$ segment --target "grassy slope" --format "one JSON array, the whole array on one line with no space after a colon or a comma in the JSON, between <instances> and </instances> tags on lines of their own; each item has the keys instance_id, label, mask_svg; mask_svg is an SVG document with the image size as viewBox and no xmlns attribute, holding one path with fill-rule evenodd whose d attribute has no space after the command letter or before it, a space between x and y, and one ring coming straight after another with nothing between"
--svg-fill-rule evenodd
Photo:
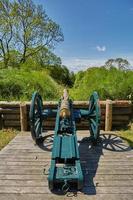
<instances>
[{"instance_id":1,"label":"grassy slope","mask_svg":"<svg viewBox=\"0 0 133 200\"><path fill-rule=\"evenodd\" d=\"M17 132L12 130L1 130L0 133L0 150L10 142L17 134Z\"/></svg>"},{"instance_id":2,"label":"grassy slope","mask_svg":"<svg viewBox=\"0 0 133 200\"><path fill-rule=\"evenodd\" d=\"M34 91L38 91L42 96L44 100L58 100L61 95L62 89L63 91L62 86L61 86L54 81L48 74L46 71L33 71L15 70L1 70L0 73L0 100L8 100L6 101L13 100L31 100L31 96Z\"/></svg>"}]
</instances>

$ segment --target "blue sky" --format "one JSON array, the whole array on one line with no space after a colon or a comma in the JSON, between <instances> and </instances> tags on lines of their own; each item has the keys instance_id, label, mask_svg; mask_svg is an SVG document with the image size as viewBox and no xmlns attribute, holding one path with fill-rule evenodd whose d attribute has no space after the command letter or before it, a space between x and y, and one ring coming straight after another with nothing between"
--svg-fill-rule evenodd
<instances>
[{"instance_id":1,"label":"blue sky","mask_svg":"<svg viewBox=\"0 0 133 200\"><path fill-rule=\"evenodd\" d=\"M46 12L53 20L61 26L64 36L64 42L57 45L54 51L56 54L62 58L62 62L72 70L76 71L87 68L88 66L101 65L109 58L122 57L128 59L132 66L133 64L133 0L34 0L35 3L43 5Z\"/></svg>"}]
</instances>

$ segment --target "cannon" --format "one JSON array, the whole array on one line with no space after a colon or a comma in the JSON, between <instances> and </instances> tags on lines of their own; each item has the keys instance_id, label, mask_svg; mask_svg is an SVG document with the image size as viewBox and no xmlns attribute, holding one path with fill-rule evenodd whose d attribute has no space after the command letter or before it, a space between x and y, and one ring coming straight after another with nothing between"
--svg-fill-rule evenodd
<instances>
[{"instance_id":1,"label":"cannon","mask_svg":"<svg viewBox=\"0 0 133 200\"><path fill-rule=\"evenodd\" d=\"M42 136L43 128L43 121L47 120L48 117L56 116L54 135L52 153L51 160L51 164L49 170L48 180L49 188L52 192L55 189L60 189L66 192L72 188L79 190L83 187L83 175L81 167L78 146L76 131L76 123L80 123L81 119L87 119L89 124L90 134L90 139L95 146L99 138L100 128L100 117L101 119L99 99L97 92L93 92L93 93L90 97L88 109L74 109L72 100L69 97L68 93L66 89L64 89L63 95L59 101L57 109L43 109L43 102L40 95L37 91L32 95L32 99L30 109L30 118L31 134L33 139L37 144L43 140L43 134Z\"/></svg>"}]
</instances>

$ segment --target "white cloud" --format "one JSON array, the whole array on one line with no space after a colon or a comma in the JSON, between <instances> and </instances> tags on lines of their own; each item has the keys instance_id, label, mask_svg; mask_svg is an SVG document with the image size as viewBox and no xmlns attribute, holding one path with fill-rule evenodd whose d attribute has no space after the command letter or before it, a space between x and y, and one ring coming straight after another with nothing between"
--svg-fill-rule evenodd
<instances>
[{"instance_id":1,"label":"white cloud","mask_svg":"<svg viewBox=\"0 0 133 200\"><path fill-rule=\"evenodd\" d=\"M106 46L98 46L100 45L96 46L97 51L101 52L105 52L106 50Z\"/></svg>"}]
</instances>

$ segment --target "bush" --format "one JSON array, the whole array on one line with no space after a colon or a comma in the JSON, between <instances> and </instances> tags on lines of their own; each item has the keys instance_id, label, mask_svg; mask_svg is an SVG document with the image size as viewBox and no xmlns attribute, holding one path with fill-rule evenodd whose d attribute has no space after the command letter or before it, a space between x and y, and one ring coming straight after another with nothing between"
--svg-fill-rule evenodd
<instances>
[{"instance_id":1,"label":"bush","mask_svg":"<svg viewBox=\"0 0 133 200\"><path fill-rule=\"evenodd\" d=\"M133 71L124 71L114 68L109 69L109 70L103 67L99 68L89 68L88 70L79 72L76 74L76 78L74 86L70 91L71 96L75 99L82 100L88 100L88 98L92 93L93 91L97 91L99 94L101 99L106 99L108 98L113 100L118 99L122 99L133 100L133 86L132 88L133 82Z\"/></svg>"}]
</instances>

